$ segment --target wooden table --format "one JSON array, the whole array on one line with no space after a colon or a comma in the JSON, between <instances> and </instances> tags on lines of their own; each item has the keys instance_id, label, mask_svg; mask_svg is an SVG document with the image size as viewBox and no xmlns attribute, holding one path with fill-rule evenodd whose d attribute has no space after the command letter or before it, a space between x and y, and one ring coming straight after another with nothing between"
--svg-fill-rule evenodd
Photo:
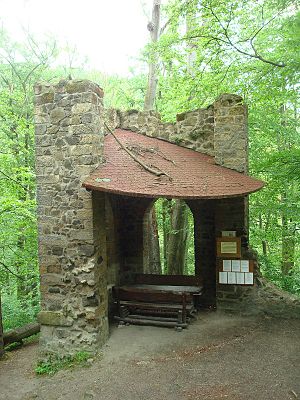
<instances>
[{"instance_id":1,"label":"wooden table","mask_svg":"<svg viewBox=\"0 0 300 400\"><path fill-rule=\"evenodd\" d=\"M133 284L114 288L114 294L118 308L118 315L116 319L125 323L141 324L145 325L172 326L178 328L186 328L190 319L196 311L194 304L194 296L201 295L202 291L202 286L175 285L155 284Z\"/></svg>"}]
</instances>

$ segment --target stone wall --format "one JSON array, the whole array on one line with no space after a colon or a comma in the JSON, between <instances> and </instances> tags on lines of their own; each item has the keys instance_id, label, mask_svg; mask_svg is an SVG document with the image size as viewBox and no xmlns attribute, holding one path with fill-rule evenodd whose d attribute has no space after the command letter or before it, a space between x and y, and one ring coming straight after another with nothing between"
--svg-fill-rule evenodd
<instances>
[{"instance_id":1,"label":"stone wall","mask_svg":"<svg viewBox=\"0 0 300 400\"><path fill-rule=\"evenodd\" d=\"M106 118L110 127L129 130L152 137L158 138L210 155L215 156L216 163L229 168L234 169L240 172L247 172L248 160L247 108L243 103L241 97L233 94L223 94L211 105L205 108L187 112L177 115L177 121L175 124L162 122L158 113L154 111L143 111L131 110L123 112L118 110L111 109L106 111Z\"/></svg>"},{"instance_id":2,"label":"stone wall","mask_svg":"<svg viewBox=\"0 0 300 400\"><path fill-rule=\"evenodd\" d=\"M87 81L62 81L55 85L39 85L35 86L36 102L35 114L36 130L36 161L39 247L39 259L41 279L42 310L39 315L41 326L41 349L43 353L69 354L81 350L95 352L108 336L106 274L106 244L104 195L100 193L89 193L82 186L82 181L102 162L103 142L103 121L101 117L103 110L102 102L103 92L98 86Z\"/></svg>"}]
</instances>

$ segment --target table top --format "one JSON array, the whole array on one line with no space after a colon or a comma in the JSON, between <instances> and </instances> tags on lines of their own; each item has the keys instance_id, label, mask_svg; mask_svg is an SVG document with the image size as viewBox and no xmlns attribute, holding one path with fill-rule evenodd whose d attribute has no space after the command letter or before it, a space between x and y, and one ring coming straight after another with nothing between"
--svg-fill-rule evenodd
<instances>
[{"instance_id":1,"label":"table top","mask_svg":"<svg viewBox=\"0 0 300 400\"><path fill-rule=\"evenodd\" d=\"M165 285L161 285L139 284L134 284L130 285L122 286L123 289L130 290L138 289L143 290L149 291L168 292L181 292L193 294L199 293L202 291L202 287L196 286Z\"/></svg>"}]
</instances>

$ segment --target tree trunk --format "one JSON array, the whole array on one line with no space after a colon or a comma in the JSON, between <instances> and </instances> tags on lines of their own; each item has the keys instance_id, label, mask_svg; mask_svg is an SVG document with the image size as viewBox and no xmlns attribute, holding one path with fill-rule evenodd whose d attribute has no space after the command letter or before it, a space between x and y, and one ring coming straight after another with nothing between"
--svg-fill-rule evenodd
<instances>
[{"instance_id":1,"label":"tree trunk","mask_svg":"<svg viewBox=\"0 0 300 400\"><path fill-rule=\"evenodd\" d=\"M155 207L153 206L146 217L144 228L144 258L143 256L144 262L144 273L157 274L162 274L161 266L160 253L158 231L157 222L156 218Z\"/></svg>"},{"instance_id":2,"label":"tree trunk","mask_svg":"<svg viewBox=\"0 0 300 400\"><path fill-rule=\"evenodd\" d=\"M267 254L267 241L263 239L262 242L262 247L263 255L266 256ZM259 213L259 224L260 232L262 232L264 228L263 226L263 222L262 215L263 214ZM266 232L266 228L265 226L265 230Z\"/></svg>"},{"instance_id":3,"label":"tree trunk","mask_svg":"<svg viewBox=\"0 0 300 400\"><path fill-rule=\"evenodd\" d=\"M161 271L160 251L156 217L154 205L151 211L146 217L147 219L144 229L144 271L148 273L155 273L161 274L162 270ZM149 68L148 81L145 99L144 107L144 111L153 110L156 93L157 81L157 58L154 52L151 56L149 63ZM149 22L147 27L150 33L152 45L156 43L159 37L160 12L161 0L153 0L152 18L151 22Z\"/></svg>"},{"instance_id":4,"label":"tree trunk","mask_svg":"<svg viewBox=\"0 0 300 400\"><path fill-rule=\"evenodd\" d=\"M188 224L187 207L184 201L180 200L176 200L174 206L172 213L171 220L171 231L169 235L168 248L168 273L171 275L179 274L183 274L184 272L186 261L186 251L188 232Z\"/></svg>"},{"instance_id":5,"label":"tree trunk","mask_svg":"<svg viewBox=\"0 0 300 400\"><path fill-rule=\"evenodd\" d=\"M187 72L193 77L195 77L195 63L197 56L197 51L196 53L197 47L196 40L191 40L191 39L187 41L188 56L187 54ZM186 36L188 37L191 32L196 28L198 28L199 24L195 22L195 16L189 10L186 15Z\"/></svg>"},{"instance_id":6,"label":"tree trunk","mask_svg":"<svg viewBox=\"0 0 300 400\"><path fill-rule=\"evenodd\" d=\"M295 225L291 220L286 214L285 210L286 206L284 203L286 203L286 192L282 197L283 206L282 217L282 258L281 269L283 275L288 275L290 271L294 266L295 252L295 237L296 229Z\"/></svg>"},{"instance_id":7,"label":"tree trunk","mask_svg":"<svg viewBox=\"0 0 300 400\"><path fill-rule=\"evenodd\" d=\"M5 346L15 342L20 342L24 339L40 332L40 324L35 322L31 323L30 323L18 328L10 330L4 333L3 338Z\"/></svg>"},{"instance_id":8,"label":"tree trunk","mask_svg":"<svg viewBox=\"0 0 300 400\"><path fill-rule=\"evenodd\" d=\"M1 295L0 298L0 360L1 358L2 357L4 353L4 349L3 334L2 316L1 301Z\"/></svg>"},{"instance_id":9,"label":"tree trunk","mask_svg":"<svg viewBox=\"0 0 300 400\"><path fill-rule=\"evenodd\" d=\"M163 274L167 274L168 269L167 265L168 245L168 239L169 231L168 226L169 222L169 218L167 218L170 213L170 201L166 199L163 199L162 206L162 218L163 238L163 258L162 256L163 262Z\"/></svg>"},{"instance_id":10,"label":"tree trunk","mask_svg":"<svg viewBox=\"0 0 300 400\"><path fill-rule=\"evenodd\" d=\"M294 189L292 184L285 187L281 195L281 206L282 210L281 214L282 230L282 242L281 255L282 253L281 270L283 275L288 275L290 271L294 266L295 252L295 238L296 228L295 224L292 220L290 215L291 199L293 196ZM278 138L278 146L279 150L289 150L291 145L287 138L283 135L283 136ZM286 126L286 121L287 117L286 112L286 107L283 103L280 108L281 118L281 125L285 130Z\"/></svg>"},{"instance_id":11,"label":"tree trunk","mask_svg":"<svg viewBox=\"0 0 300 400\"><path fill-rule=\"evenodd\" d=\"M149 65L148 81L146 94L145 98L144 109L145 111L152 110L154 106L155 96L156 96L157 80L157 69L158 65L157 60L157 54L154 50L150 56ZM149 22L147 27L150 33L151 39L151 44L154 45L158 40L159 36L160 14L161 0L153 0L152 18L151 22Z\"/></svg>"}]
</instances>

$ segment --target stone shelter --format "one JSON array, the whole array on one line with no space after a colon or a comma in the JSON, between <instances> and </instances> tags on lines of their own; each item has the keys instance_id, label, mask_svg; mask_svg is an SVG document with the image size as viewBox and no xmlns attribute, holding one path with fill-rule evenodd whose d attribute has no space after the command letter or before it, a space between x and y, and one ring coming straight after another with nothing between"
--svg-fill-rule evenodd
<instances>
[{"instance_id":1,"label":"stone shelter","mask_svg":"<svg viewBox=\"0 0 300 400\"><path fill-rule=\"evenodd\" d=\"M248 160L247 109L238 95L223 94L209 107L177 115L177 123L163 123L156 112L124 111L103 108L103 90L96 84L86 80L64 80L56 84L37 84L35 88L36 158L39 245L39 257L41 281L42 310L39 315L41 326L41 349L43 353L69 354L81 350L96 352L107 339L109 332L108 316L110 288L114 285L130 281L134 273L143 271L143 223L145 213L158 197L184 199L193 213L195 237L195 273L203 279L203 306L239 308L251 293L256 280L246 282L246 276L255 273L255 261L248 246L248 194L261 189L264 183L247 176ZM227 240L232 253L237 250L238 254L231 256L235 261L228 260ZM216 239L226 235L219 245Z\"/></svg>"}]
</instances>

